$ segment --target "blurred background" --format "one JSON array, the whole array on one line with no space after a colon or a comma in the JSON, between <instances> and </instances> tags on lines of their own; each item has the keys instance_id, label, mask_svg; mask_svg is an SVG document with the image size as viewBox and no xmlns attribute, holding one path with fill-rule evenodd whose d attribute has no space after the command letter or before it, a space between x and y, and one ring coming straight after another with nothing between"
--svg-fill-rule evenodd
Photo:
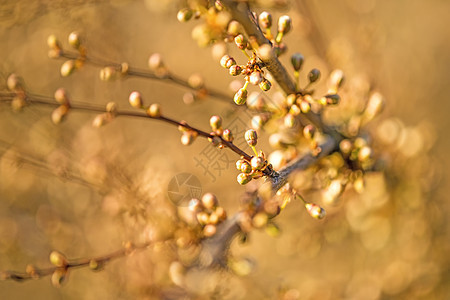
<instances>
[{"instance_id":1,"label":"blurred background","mask_svg":"<svg viewBox=\"0 0 450 300\"><path fill-rule=\"evenodd\" d=\"M320 221L310 218L300 203L292 202L277 219L282 234L275 238L262 231L253 231L246 244L232 243L232 259L247 261L252 270L246 277L220 271L206 283L193 279L190 288L198 298L208 299L203 285L221 286L216 298L235 299L450 299L450 226L447 220L450 212L447 190L450 141L448 137L450 37L448 17L450 2L441 0L425 1L414 0L384 1L374 0L300 1L260 1L254 5L257 12L267 9L276 17L288 13L293 19L293 30L285 37L289 52L281 60L287 64L291 53L300 52L306 57L304 78L308 69L318 67L325 78L334 68L341 68L346 73L346 86L362 95L369 90L379 91L387 98L384 112L369 128L376 149L387 165L388 176L376 173L366 176L367 186L362 194L346 191L337 205L327 208L327 219ZM200 138L188 147L181 145L179 130L163 123L121 118L99 129L92 128L93 114L70 112L67 120L57 126L50 121L51 109L31 106L18 114L5 104L0 104L0 270L24 270L28 263L41 267L49 266L48 255L54 248L73 258L98 256L119 249L124 241L141 242L164 239L176 230L176 208L168 199L168 184L173 177L184 172L194 174L201 183L202 191L215 193L230 215L239 209L239 200L246 189L236 183L235 154L230 152L218 165L207 161L208 143ZM131 91L140 90L146 103L159 102L166 115L207 130L210 115L223 115L225 125L243 131L248 127L251 116L230 104L233 93L229 88L232 79L220 65L210 48L199 48L190 31L201 21L180 24L175 16L182 3L168 0L126 1L51 1L0 1L0 73L3 88L8 75L13 72L22 76L30 93L52 96L58 87L65 87L73 100L101 104L114 101L122 108L128 108L128 96ZM0 299L142 299L177 298L167 269L178 253L164 244L109 263L101 273L84 269L73 271L62 289L53 288L48 277L21 283L0 281ZM89 65L62 79L60 72L61 60L48 59L47 37L54 33L67 48L67 35L74 30L81 32L89 55L146 69L150 53L161 53L169 70L185 78L197 72L204 76L206 85L230 95L230 102L206 97L187 106L182 99L187 89L166 82L133 78L108 82L100 81L98 68ZM272 151L263 133L259 147L267 152ZM319 196L312 193L310 199L317 200ZM246 58L235 55L242 63Z\"/></svg>"}]
</instances>

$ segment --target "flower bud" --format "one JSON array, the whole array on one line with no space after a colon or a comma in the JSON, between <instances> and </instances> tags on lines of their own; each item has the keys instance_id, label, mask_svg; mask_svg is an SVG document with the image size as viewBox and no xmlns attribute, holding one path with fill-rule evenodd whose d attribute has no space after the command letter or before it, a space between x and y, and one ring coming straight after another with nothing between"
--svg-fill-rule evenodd
<instances>
[{"instance_id":1,"label":"flower bud","mask_svg":"<svg viewBox=\"0 0 450 300\"><path fill-rule=\"evenodd\" d=\"M99 128L108 123L107 113L103 113L96 115L96 116L92 122L92 126L95 128Z\"/></svg>"},{"instance_id":2,"label":"flower bud","mask_svg":"<svg viewBox=\"0 0 450 300\"><path fill-rule=\"evenodd\" d=\"M271 82L265 78L263 78L263 79L259 84L259 86L262 91L266 91L270 90L271 86Z\"/></svg>"},{"instance_id":3,"label":"flower bud","mask_svg":"<svg viewBox=\"0 0 450 300\"><path fill-rule=\"evenodd\" d=\"M312 140L314 137L316 130L316 129L313 125L309 124L303 128L303 133L304 137L308 140Z\"/></svg>"},{"instance_id":4,"label":"flower bud","mask_svg":"<svg viewBox=\"0 0 450 300\"><path fill-rule=\"evenodd\" d=\"M52 34L52 35L49 36L47 40L47 43L50 49L59 50L62 48L60 43L56 36Z\"/></svg>"},{"instance_id":5,"label":"flower bud","mask_svg":"<svg viewBox=\"0 0 450 300\"><path fill-rule=\"evenodd\" d=\"M290 17L286 15L284 15L280 17L278 21L278 32L285 34L289 32L290 31L292 22Z\"/></svg>"},{"instance_id":6,"label":"flower bud","mask_svg":"<svg viewBox=\"0 0 450 300\"><path fill-rule=\"evenodd\" d=\"M61 67L60 72L63 77L66 77L72 74L76 67L76 63L75 60L66 60Z\"/></svg>"},{"instance_id":7,"label":"flower bud","mask_svg":"<svg viewBox=\"0 0 450 300\"><path fill-rule=\"evenodd\" d=\"M265 159L259 156L254 156L251 160L251 166L253 169L254 170L260 170L264 167L266 163Z\"/></svg>"},{"instance_id":8,"label":"flower bud","mask_svg":"<svg viewBox=\"0 0 450 300\"><path fill-rule=\"evenodd\" d=\"M249 174L247 173L251 173L252 169L251 165L246 161L242 161L244 162L240 165L240 169L239 170L244 173Z\"/></svg>"},{"instance_id":9,"label":"flower bud","mask_svg":"<svg viewBox=\"0 0 450 300\"><path fill-rule=\"evenodd\" d=\"M373 153L372 149L368 146L364 146L359 150L358 155L358 159L360 162L364 162L368 161L371 157Z\"/></svg>"},{"instance_id":10,"label":"flower bud","mask_svg":"<svg viewBox=\"0 0 450 300\"><path fill-rule=\"evenodd\" d=\"M69 103L69 99L66 91L64 88L60 88L56 90L54 94L55 101L62 105L65 105Z\"/></svg>"},{"instance_id":11,"label":"flower bud","mask_svg":"<svg viewBox=\"0 0 450 300\"><path fill-rule=\"evenodd\" d=\"M131 93L129 97L129 102L132 107L137 108L142 108L143 104L142 97L140 93L136 91L135 91Z\"/></svg>"},{"instance_id":12,"label":"flower bud","mask_svg":"<svg viewBox=\"0 0 450 300\"><path fill-rule=\"evenodd\" d=\"M189 21L192 17L193 15L193 11L189 8L182 8L182 9L178 11L177 16L178 21L181 22L185 22Z\"/></svg>"},{"instance_id":13,"label":"flower bud","mask_svg":"<svg viewBox=\"0 0 450 300\"><path fill-rule=\"evenodd\" d=\"M241 74L242 70L242 67L238 65L232 65L229 69L229 74L233 76L237 76L237 75Z\"/></svg>"},{"instance_id":14,"label":"flower bud","mask_svg":"<svg viewBox=\"0 0 450 300\"><path fill-rule=\"evenodd\" d=\"M51 263L52 264L57 267L63 267L67 266L68 262L65 256L61 253L57 251L52 251L50 254L49 258Z\"/></svg>"},{"instance_id":15,"label":"flower bud","mask_svg":"<svg viewBox=\"0 0 450 300\"><path fill-rule=\"evenodd\" d=\"M365 109L364 114L369 120L373 119L376 116L383 110L385 101L383 96L379 93L375 91L370 97L367 104Z\"/></svg>"},{"instance_id":16,"label":"flower bud","mask_svg":"<svg viewBox=\"0 0 450 300\"><path fill-rule=\"evenodd\" d=\"M326 213L326 212L323 208L318 205L311 203L306 203L305 206L309 214L313 217L317 219L322 219L325 217Z\"/></svg>"},{"instance_id":17,"label":"flower bud","mask_svg":"<svg viewBox=\"0 0 450 300\"><path fill-rule=\"evenodd\" d=\"M295 117L291 114L287 114L284 118L284 125L288 128L292 128L294 127L296 122L295 121Z\"/></svg>"},{"instance_id":18,"label":"flower bud","mask_svg":"<svg viewBox=\"0 0 450 300\"><path fill-rule=\"evenodd\" d=\"M294 53L291 57L291 63L295 71L299 71L303 65L304 59L303 55L299 53Z\"/></svg>"},{"instance_id":19,"label":"flower bud","mask_svg":"<svg viewBox=\"0 0 450 300\"><path fill-rule=\"evenodd\" d=\"M229 69L231 66L236 65L236 61L234 59L228 55L224 55L221 59L220 61L220 65L225 68Z\"/></svg>"},{"instance_id":20,"label":"flower bud","mask_svg":"<svg viewBox=\"0 0 450 300\"><path fill-rule=\"evenodd\" d=\"M311 70L308 74L308 79L310 83L313 83L317 81L320 77L320 71L317 69L315 68Z\"/></svg>"},{"instance_id":21,"label":"flower bud","mask_svg":"<svg viewBox=\"0 0 450 300\"><path fill-rule=\"evenodd\" d=\"M261 81L262 83L263 78L260 71L253 71L249 77L249 82L255 85L258 85Z\"/></svg>"},{"instance_id":22,"label":"flower bud","mask_svg":"<svg viewBox=\"0 0 450 300\"><path fill-rule=\"evenodd\" d=\"M218 205L215 209L214 213L218 216L219 220L219 221L223 221L226 220L227 216L227 214L224 208L219 206Z\"/></svg>"},{"instance_id":23,"label":"flower bud","mask_svg":"<svg viewBox=\"0 0 450 300\"><path fill-rule=\"evenodd\" d=\"M309 113L311 109L311 105L308 101L302 100L300 102L300 108L301 112L305 114Z\"/></svg>"},{"instance_id":24,"label":"flower bud","mask_svg":"<svg viewBox=\"0 0 450 300\"><path fill-rule=\"evenodd\" d=\"M238 90L234 96L234 101L237 105L241 105L245 104L247 97L248 93L247 89L242 88Z\"/></svg>"},{"instance_id":25,"label":"flower bud","mask_svg":"<svg viewBox=\"0 0 450 300\"><path fill-rule=\"evenodd\" d=\"M222 126L222 118L219 116L215 115L210 118L210 125L213 131L219 130Z\"/></svg>"},{"instance_id":26,"label":"flower bud","mask_svg":"<svg viewBox=\"0 0 450 300\"><path fill-rule=\"evenodd\" d=\"M65 105L62 105L58 107L52 112L51 119L54 124L58 124L62 122L64 118L67 114L69 110L69 106Z\"/></svg>"},{"instance_id":27,"label":"flower bud","mask_svg":"<svg viewBox=\"0 0 450 300\"><path fill-rule=\"evenodd\" d=\"M222 134L222 136L225 141L232 142L234 139L233 135L231 131L232 130L226 129L225 129Z\"/></svg>"},{"instance_id":28,"label":"flower bud","mask_svg":"<svg viewBox=\"0 0 450 300\"><path fill-rule=\"evenodd\" d=\"M157 53L153 53L149 58L148 63L150 69L154 71L163 67L164 67L164 65L161 54Z\"/></svg>"},{"instance_id":29,"label":"flower bud","mask_svg":"<svg viewBox=\"0 0 450 300\"><path fill-rule=\"evenodd\" d=\"M251 181L252 179L251 175L243 173L241 173L237 176L237 180L240 185L244 185Z\"/></svg>"},{"instance_id":30,"label":"flower bud","mask_svg":"<svg viewBox=\"0 0 450 300\"><path fill-rule=\"evenodd\" d=\"M116 114L117 112L117 104L115 102L111 101L106 104L106 108L105 109L107 113Z\"/></svg>"},{"instance_id":31,"label":"flower bud","mask_svg":"<svg viewBox=\"0 0 450 300\"><path fill-rule=\"evenodd\" d=\"M241 34L240 34L236 36L234 40L236 44L239 49L243 50L247 48L247 44L248 42L246 38Z\"/></svg>"},{"instance_id":32,"label":"flower bud","mask_svg":"<svg viewBox=\"0 0 450 300\"><path fill-rule=\"evenodd\" d=\"M80 48L81 42L79 33L74 31L75 32L70 33L68 37L68 42L73 48L78 49Z\"/></svg>"},{"instance_id":33,"label":"flower bud","mask_svg":"<svg viewBox=\"0 0 450 300\"><path fill-rule=\"evenodd\" d=\"M53 286L56 287L61 287L67 277L67 270L58 268L53 273L51 277L51 281Z\"/></svg>"},{"instance_id":34,"label":"flower bud","mask_svg":"<svg viewBox=\"0 0 450 300\"><path fill-rule=\"evenodd\" d=\"M300 107L298 105L294 104L290 107L289 112L289 113L295 116L299 115L301 112Z\"/></svg>"},{"instance_id":35,"label":"flower bud","mask_svg":"<svg viewBox=\"0 0 450 300\"><path fill-rule=\"evenodd\" d=\"M251 129L250 129L245 132L245 139L249 146L255 146L257 143L257 134L255 130Z\"/></svg>"},{"instance_id":36,"label":"flower bud","mask_svg":"<svg viewBox=\"0 0 450 300\"><path fill-rule=\"evenodd\" d=\"M196 137L196 133L195 135L194 132L190 131L184 131L181 137L181 143L186 146L187 146L193 143Z\"/></svg>"},{"instance_id":37,"label":"flower bud","mask_svg":"<svg viewBox=\"0 0 450 300\"><path fill-rule=\"evenodd\" d=\"M214 194L210 193L205 193L207 194L204 194L201 200L203 205L206 209L212 210L213 209L218 205L218 201L216 196Z\"/></svg>"},{"instance_id":38,"label":"flower bud","mask_svg":"<svg viewBox=\"0 0 450 300\"><path fill-rule=\"evenodd\" d=\"M160 104L156 103L153 103L148 107L146 111L147 115L153 118L159 118L161 115L161 111Z\"/></svg>"},{"instance_id":39,"label":"flower bud","mask_svg":"<svg viewBox=\"0 0 450 300\"><path fill-rule=\"evenodd\" d=\"M286 98L286 104L289 106L291 106L296 103L297 99L297 95L295 94L289 94Z\"/></svg>"},{"instance_id":40,"label":"flower bud","mask_svg":"<svg viewBox=\"0 0 450 300\"><path fill-rule=\"evenodd\" d=\"M265 29L267 29L271 27L272 25L272 15L268 12L265 11L260 14L258 19L259 19L260 26Z\"/></svg>"},{"instance_id":41,"label":"flower bud","mask_svg":"<svg viewBox=\"0 0 450 300\"><path fill-rule=\"evenodd\" d=\"M194 198L189 201L188 207L191 212L195 212L196 213L200 212L203 208L202 202L198 199L197 199Z\"/></svg>"}]
</instances>

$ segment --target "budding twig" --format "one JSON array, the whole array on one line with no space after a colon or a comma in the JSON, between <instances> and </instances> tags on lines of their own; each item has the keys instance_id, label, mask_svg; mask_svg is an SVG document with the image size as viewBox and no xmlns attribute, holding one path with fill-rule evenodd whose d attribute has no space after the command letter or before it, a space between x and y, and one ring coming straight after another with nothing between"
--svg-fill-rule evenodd
<instances>
[{"instance_id":1,"label":"budding twig","mask_svg":"<svg viewBox=\"0 0 450 300\"><path fill-rule=\"evenodd\" d=\"M32 266L28 266L26 272L8 271L4 271L0 272L0 280L6 280L23 281L33 279L38 279L43 277L52 275L56 273L65 274L71 269L86 267L89 267L94 270L100 269L108 262L131 254L134 250L143 250L149 247L149 242L141 245L134 245L127 243L124 248L105 255L91 258L77 259L67 259L63 256L63 261L58 261L59 264L52 267L40 269ZM51 262L55 265L55 260ZM50 257L52 261L52 254Z\"/></svg>"},{"instance_id":2,"label":"budding twig","mask_svg":"<svg viewBox=\"0 0 450 300\"><path fill-rule=\"evenodd\" d=\"M199 89L194 88L189 84L187 80L180 77L168 71L162 76L157 75L151 71L139 68L129 66L126 72L126 76L132 77L136 77L155 80L164 81L170 82L195 91ZM112 67L118 70L121 70L122 66L120 63L110 61L95 57L91 55L87 55L84 59L84 62L92 65L98 67ZM221 101L225 101L229 102L230 96L219 91L215 90L211 88L204 88L208 95L212 97ZM79 53L65 50L61 52L57 58L72 59L79 59Z\"/></svg>"}]
</instances>

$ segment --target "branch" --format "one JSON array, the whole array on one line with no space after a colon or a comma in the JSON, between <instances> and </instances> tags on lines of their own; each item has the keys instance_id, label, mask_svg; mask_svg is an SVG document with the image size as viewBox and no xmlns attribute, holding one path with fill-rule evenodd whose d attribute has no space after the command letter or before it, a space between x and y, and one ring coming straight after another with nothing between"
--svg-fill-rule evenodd
<instances>
[{"instance_id":1,"label":"branch","mask_svg":"<svg viewBox=\"0 0 450 300\"><path fill-rule=\"evenodd\" d=\"M52 283L57 286L61 284L67 275L69 270L77 268L88 267L94 270L100 270L108 262L131 254L136 250L143 250L149 247L149 243L138 245L134 245L127 242L124 248L105 255L91 258L77 259L66 259L63 254L53 251L50 255L50 261L56 266L47 268L40 269L30 265L28 265L25 272L11 271L4 271L0 272L0 280L6 280L23 281L33 279L37 279L51 275L52 275Z\"/></svg>"}]
</instances>

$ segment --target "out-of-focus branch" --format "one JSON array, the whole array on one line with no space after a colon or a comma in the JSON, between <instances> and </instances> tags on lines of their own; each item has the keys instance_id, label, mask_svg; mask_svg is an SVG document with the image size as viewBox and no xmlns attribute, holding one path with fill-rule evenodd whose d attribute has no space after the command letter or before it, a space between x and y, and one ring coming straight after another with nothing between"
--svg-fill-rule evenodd
<instances>
[{"instance_id":1,"label":"out-of-focus branch","mask_svg":"<svg viewBox=\"0 0 450 300\"><path fill-rule=\"evenodd\" d=\"M52 283L55 285L60 285L66 276L69 270L77 268L88 267L94 270L99 270L104 267L104 265L110 261L132 254L135 250L143 250L149 247L151 244L134 245L130 243L127 243L124 248L105 255L91 258L75 259L66 259L60 252L53 252L50 255L50 261L56 266L52 267L39 269L39 268L29 265L27 267L25 272L11 271L0 271L0 280L6 280L23 281L33 279L37 279L52 275Z\"/></svg>"}]
</instances>

